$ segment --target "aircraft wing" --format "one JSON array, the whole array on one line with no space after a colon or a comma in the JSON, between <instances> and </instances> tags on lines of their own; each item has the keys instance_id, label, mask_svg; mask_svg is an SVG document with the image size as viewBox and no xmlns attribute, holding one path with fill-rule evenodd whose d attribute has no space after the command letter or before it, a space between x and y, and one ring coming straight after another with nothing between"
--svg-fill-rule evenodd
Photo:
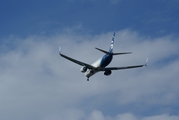
<instances>
[{"instance_id":1,"label":"aircraft wing","mask_svg":"<svg viewBox=\"0 0 179 120\"><path fill-rule=\"evenodd\" d=\"M146 65L135 65L137 66L132 66L118 67L108 67L103 69L103 71L110 70L117 70L128 69L142 67Z\"/></svg>"},{"instance_id":2,"label":"aircraft wing","mask_svg":"<svg viewBox=\"0 0 179 120\"><path fill-rule=\"evenodd\" d=\"M95 69L95 67L86 63L82 62L72 58L65 55L60 52L60 47L59 50L59 55L69 60L70 61L71 61L79 65L84 66L85 66L89 69Z\"/></svg>"},{"instance_id":3,"label":"aircraft wing","mask_svg":"<svg viewBox=\"0 0 179 120\"><path fill-rule=\"evenodd\" d=\"M148 58L146 59L146 63L142 65L137 65L131 66L117 67L107 67L103 69L102 70L102 71L111 70L121 70L126 69L137 68L145 66L147 66Z\"/></svg>"}]
</instances>

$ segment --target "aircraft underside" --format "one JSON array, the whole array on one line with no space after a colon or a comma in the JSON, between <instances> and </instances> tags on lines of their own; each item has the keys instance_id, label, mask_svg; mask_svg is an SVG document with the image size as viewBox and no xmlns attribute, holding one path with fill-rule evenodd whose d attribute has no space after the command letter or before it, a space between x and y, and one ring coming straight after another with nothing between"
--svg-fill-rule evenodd
<instances>
[{"instance_id":1,"label":"aircraft underside","mask_svg":"<svg viewBox=\"0 0 179 120\"><path fill-rule=\"evenodd\" d=\"M87 81L89 81L89 77L90 77L97 73L98 72L100 71L94 70L87 70L85 73L86 78L87 76Z\"/></svg>"}]
</instances>

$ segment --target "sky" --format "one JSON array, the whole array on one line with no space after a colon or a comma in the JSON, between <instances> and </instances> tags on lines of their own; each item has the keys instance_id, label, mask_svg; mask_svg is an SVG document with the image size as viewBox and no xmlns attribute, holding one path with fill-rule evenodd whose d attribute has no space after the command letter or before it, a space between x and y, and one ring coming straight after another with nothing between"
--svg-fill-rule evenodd
<instances>
[{"instance_id":1,"label":"sky","mask_svg":"<svg viewBox=\"0 0 179 120\"><path fill-rule=\"evenodd\" d=\"M179 18L178 14L179 8L179 0L81 0L15 0L0 0L0 97L0 120L86 120L179 120L179 82L178 78L179 62L178 50L179 46ZM112 71L111 76L104 76L104 72L100 72L92 76L88 82L83 73L80 72L80 66L69 61L59 56L58 47L62 45L62 53L81 61L90 64L105 54L93 49L97 47L108 50L110 46L111 39L114 32L116 33L114 48L114 52L133 52L129 55L115 56L109 66L120 66L144 64L146 59L149 58L148 67L126 70Z\"/></svg>"}]
</instances>

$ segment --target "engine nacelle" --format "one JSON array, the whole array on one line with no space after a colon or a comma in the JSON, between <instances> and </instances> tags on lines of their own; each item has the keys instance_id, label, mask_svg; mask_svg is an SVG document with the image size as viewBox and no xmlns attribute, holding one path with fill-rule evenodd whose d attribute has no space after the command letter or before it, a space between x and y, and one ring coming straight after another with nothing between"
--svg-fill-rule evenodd
<instances>
[{"instance_id":1,"label":"engine nacelle","mask_svg":"<svg viewBox=\"0 0 179 120\"><path fill-rule=\"evenodd\" d=\"M85 73L87 71L87 67L83 67L79 70L83 73Z\"/></svg>"},{"instance_id":2,"label":"engine nacelle","mask_svg":"<svg viewBox=\"0 0 179 120\"><path fill-rule=\"evenodd\" d=\"M108 76L113 72L110 70L106 70L104 73L104 75Z\"/></svg>"}]
</instances>

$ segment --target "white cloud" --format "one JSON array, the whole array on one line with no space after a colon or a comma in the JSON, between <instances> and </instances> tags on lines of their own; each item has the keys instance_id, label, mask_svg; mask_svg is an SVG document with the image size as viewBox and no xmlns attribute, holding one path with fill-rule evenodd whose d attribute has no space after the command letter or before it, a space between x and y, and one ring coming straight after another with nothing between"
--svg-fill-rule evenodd
<instances>
[{"instance_id":1,"label":"white cloud","mask_svg":"<svg viewBox=\"0 0 179 120\"><path fill-rule=\"evenodd\" d=\"M178 120L179 118L179 116L171 115L165 114L161 114L163 115L159 115L147 117L142 119L143 120Z\"/></svg>"},{"instance_id":2,"label":"white cloud","mask_svg":"<svg viewBox=\"0 0 179 120\"><path fill-rule=\"evenodd\" d=\"M101 111L95 110L93 111L92 112L89 116L86 116L88 117L84 120L178 120L179 118L179 116L166 114L156 115L152 116L140 117L135 116L134 114L128 113L119 114L114 117L106 116L103 115Z\"/></svg>"},{"instance_id":3,"label":"white cloud","mask_svg":"<svg viewBox=\"0 0 179 120\"><path fill-rule=\"evenodd\" d=\"M121 56L115 56L113 61L110 66L120 66L138 64L144 63L146 58L149 57L148 67L144 68L121 71L114 71L111 76L107 77L102 74L104 73L99 73L92 77L88 83L83 74L79 73L80 66L70 62L62 58L58 55L58 46L62 44L62 52L68 55L84 62L91 63L104 54L95 50L94 47L100 47L104 49L108 49L112 33L103 34L95 36L72 34L61 34L49 37L39 36L32 36L25 39L16 38L14 37L7 39L5 44L1 45L0 62L0 119L45 119L43 120L52 119L80 120L84 119L124 120L122 119L135 120L140 118L132 112L121 114L111 116L112 111L108 114L104 113L108 108L107 104L111 103L120 109L124 105L138 104L142 103L149 107L152 105L166 105L170 106L177 105L178 101L178 73L179 64L178 57L178 37L177 39L170 36L166 36L159 38L153 38L144 37L135 32L126 30L116 32L115 46L114 50L115 52L128 51L132 51L134 54ZM161 116L167 119L173 119L174 116L169 116L169 113ZM152 117L144 116L143 119L155 119ZM6 42L12 40L15 42Z\"/></svg>"},{"instance_id":4,"label":"white cloud","mask_svg":"<svg viewBox=\"0 0 179 120\"><path fill-rule=\"evenodd\" d=\"M98 111L96 110L92 112L88 119L89 120L104 120L105 118L101 111Z\"/></svg>"},{"instance_id":5,"label":"white cloud","mask_svg":"<svg viewBox=\"0 0 179 120\"><path fill-rule=\"evenodd\" d=\"M121 114L117 115L116 119L117 117L117 120L137 120L137 117L130 113L124 113L126 114Z\"/></svg>"}]
</instances>

